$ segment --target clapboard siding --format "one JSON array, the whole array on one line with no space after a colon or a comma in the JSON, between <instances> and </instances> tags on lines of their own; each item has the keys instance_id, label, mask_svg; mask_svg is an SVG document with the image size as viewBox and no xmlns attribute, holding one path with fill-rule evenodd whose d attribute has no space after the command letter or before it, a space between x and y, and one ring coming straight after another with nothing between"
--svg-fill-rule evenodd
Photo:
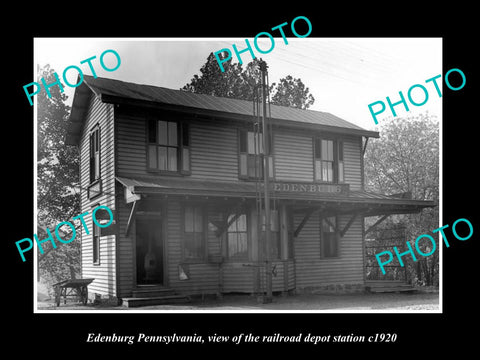
<instances>
[{"instance_id":1,"label":"clapboard siding","mask_svg":"<svg viewBox=\"0 0 480 360\"><path fill-rule=\"evenodd\" d=\"M280 133L276 133L274 136L274 146L275 176L277 180L294 181L301 181L312 182L314 179L313 164L313 144L311 136L304 136Z\"/></svg>"},{"instance_id":2,"label":"clapboard siding","mask_svg":"<svg viewBox=\"0 0 480 360\"><path fill-rule=\"evenodd\" d=\"M146 143L146 120L129 117L125 115L117 116L116 124L117 122L117 172L120 176L124 173L135 174L141 176L147 174Z\"/></svg>"},{"instance_id":3,"label":"clapboard siding","mask_svg":"<svg viewBox=\"0 0 480 360\"><path fill-rule=\"evenodd\" d=\"M238 181L238 132L236 127L213 121L189 119L190 129L190 157L191 173L188 177L192 179L197 179L231 181ZM310 182L314 181L313 138L311 134L297 132L287 133L283 130L274 133L273 140L275 178L280 181L293 181ZM117 117L117 143L118 147L117 170L117 175L141 176L152 175L147 169L146 134L146 120L141 117L128 116L123 114ZM353 191L361 188L362 181L361 162L361 137L347 136L342 139L344 143L344 155L345 181Z\"/></svg>"},{"instance_id":4,"label":"clapboard siding","mask_svg":"<svg viewBox=\"0 0 480 360\"><path fill-rule=\"evenodd\" d=\"M223 292L227 293L236 292L243 292L252 293L255 291L255 287L256 269L251 266L245 266L240 263L226 263L222 265L222 276L223 284L222 288Z\"/></svg>"},{"instance_id":5,"label":"clapboard siding","mask_svg":"<svg viewBox=\"0 0 480 360\"><path fill-rule=\"evenodd\" d=\"M338 257L330 258L321 258L320 249L320 219L318 215L310 218L294 242L296 259L295 266L297 286L299 288L312 287L333 284L363 284L363 254L362 231L362 223L363 219L359 218L356 219L342 238L340 238ZM343 229L350 219L350 216L340 216L338 223L340 229ZM295 219L297 225L303 217L297 215Z\"/></svg>"},{"instance_id":6,"label":"clapboard siding","mask_svg":"<svg viewBox=\"0 0 480 360\"><path fill-rule=\"evenodd\" d=\"M190 126L191 156L191 178L232 181L238 180L238 137L236 128L218 124L211 122L206 123L192 122Z\"/></svg>"},{"instance_id":7,"label":"clapboard siding","mask_svg":"<svg viewBox=\"0 0 480 360\"><path fill-rule=\"evenodd\" d=\"M114 168L114 112L113 105L103 103L96 97L92 95L90 101L79 146L80 152L81 204L82 213L87 211L91 214L96 205L105 205L115 211L114 195L115 191ZM89 230L89 234L82 228L82 259L81 263L82 269L82 277L95 279L89 286L89 293L104 296L116 296L116 284L115 280L116 268L115 236L111 235L100 237L100 262L97 266L93 264L93 252L92 229L93 222L90 215L85 218L85 223ZM93 199L88 199L87 189L89 185L89 139L90 131L98 123L100 128L100 171L103 191L101 195Z\"/></svg>"},{"instance_id":8,"label":"clapboard siding","mask_svg":"<svg viewBox=\"0 0 480 360\"><path fill-rule=\"evenodd\" d=\"M244 292L249 293L266 291L266 276L265 267L260 264L251 262L235 263L231 263L227 262L222 265L223 292L227 293L232 292ZM285 261L273 261L271 266L275 268L275 272L272 276L272 291L278 292L291 290L295 288L295 272L293 259Z\"/></svg>"}]
</instances>

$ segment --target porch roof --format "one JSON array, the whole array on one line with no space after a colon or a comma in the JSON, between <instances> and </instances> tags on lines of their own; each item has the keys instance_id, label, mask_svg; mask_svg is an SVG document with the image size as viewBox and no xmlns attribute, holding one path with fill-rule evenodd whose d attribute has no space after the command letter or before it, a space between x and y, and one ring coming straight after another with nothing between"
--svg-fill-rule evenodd
<instances>
[{"instance_id":1,"label":"porch roof","mask_svg":"<svg viewBox=\"0 0 480 360\"><path fill-rule=\"evenodd\" d=\"M431 201L418 200L402 197L389 196L361 190L353 190L342 192L308 192L274 191L272 186L271 198L284 201L293 205L300 211L313 209L321 207L326 210L337 210L342 213L361 213L366 216L372 216L386 214L414 213L428 207L434 207L435 203ZM255 182L236 182L201 180L196 180L180 178L137 178L116 177L117 181L133 194L138 195L159 195L196 196L214 198L231 198L256 199L258 186Z\"/></svg>"}]
</instances>

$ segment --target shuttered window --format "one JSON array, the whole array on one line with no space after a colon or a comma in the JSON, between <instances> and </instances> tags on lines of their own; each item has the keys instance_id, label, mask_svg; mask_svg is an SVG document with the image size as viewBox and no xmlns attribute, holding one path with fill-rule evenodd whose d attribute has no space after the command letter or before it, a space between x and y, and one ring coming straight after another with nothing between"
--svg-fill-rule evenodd
<instances>
[{"instance_id":1,"label":"shuttered window","mask_svg":"<svg viewBox=\"0 0 480 360\"><path fill-rule=\"evenodd\" d=\"M338 140L340 141L337 141L337 157L338 161L337 174L337 178L338 182L344 182L344 148L343 141Z\"/></svg>"},{"instance_id":2,"label":"shuttered window","mask_svg":"<svg viewBox=\"0 0 480 360\"><path fill-rule=\"evenodd\" d=\"M239 130L239 178L248 179L263 179L264 167L264 156L263 137L262 133L257 133L243 129ZM269 177L273 178L274 171L273 164L273 158L270 154L267 158L269 162Z\"/></svg>"},{"instance_id":3,"label":"shuttered window","mask_svg":"<svg viewBox=\"0 0 480 360\"><path fill-rule=\"evenodd\" d=\"M315 180L317 181L333 183L334 182L343 182L344 180L343 141L328 139L315 138L314 145L314 158Z\"/></svg>"},{"instance_id":4,"label":"shuttered window","mask_svg":"<svg viewBox=\"0 0 480 360\"><path fill-rule=\"evenodd\" d=\"M190 156L189 133L187 124L171 121L156 120L150 119L148 122L148 148L147 152L148 160L148 169L166 172L190 174Z\"/></svg>"},{"instance_id":5,"label":"shuttered window","mask_svg":"<svg viewBox=\"0 0 480 360\"><path fill-rule=\"evenodd\" d=\"M90 148L89 152L90 156L90 183L92 183L99 179L100 179L100 129L98 125L91 130L89 144Z\"/></svg>"}]
</instances>

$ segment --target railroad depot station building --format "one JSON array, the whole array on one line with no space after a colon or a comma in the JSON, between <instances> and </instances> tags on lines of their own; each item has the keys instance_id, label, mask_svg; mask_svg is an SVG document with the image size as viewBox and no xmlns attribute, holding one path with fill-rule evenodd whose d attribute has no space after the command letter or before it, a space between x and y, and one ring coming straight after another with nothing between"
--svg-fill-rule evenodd
<instances>
[{"instance_id":1,"label":"railroad depot station building","mask_svg":"<svg viewBox=\"0 0 480 360\"><path fill-rule=\"evenodd\" d=\"M75 91L66 143L80 148L81 213L89 211L99 205L107 205L114 213L114 224L102 230L86 218L89 234L82 228L81 241L82 278L95 278L89 286L89 297L126 302L173 292L178 295L240 293L261 294L266 291L266 268L271 272L272 291L285 293L332 286L362 291L365 287L365 217L418 212L424 208L434 206L432 202L375 194L364 190L364 154L369 138L379 138L379 132L368 131L328 113L273 105L269 106L268 151L264 156L261 128L252 102L211 96L102 78L84 77L83 83ZM269 161L270 244L265 244L265 213L263 165Z\"/></svg>"}]
</instances>

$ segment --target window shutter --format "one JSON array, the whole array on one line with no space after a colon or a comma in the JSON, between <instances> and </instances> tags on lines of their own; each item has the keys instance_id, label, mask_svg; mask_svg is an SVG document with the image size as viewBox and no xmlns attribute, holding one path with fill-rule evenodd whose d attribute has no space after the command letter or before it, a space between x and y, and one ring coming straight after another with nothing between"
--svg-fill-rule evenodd
<instances>
[{"instance_id":1,"label":"window shutter","mask_svg":"<svg viewBox=\"0 0 480 360\"><path fill-rule=\"evenodd\" d=\"M181 173L184 174L190 174L190 142L189 127L187 123L181 123L181 129L180 127L181 135Z\"/></svg>"},{"instance_id":2,"label":"window shutter","mask_svg":"<svg viewBox=\"0 0 480 360\"><path fill-rule=\"evenodd\" d=\"M344 182L344 146L343 141L338 141L338 182Z\"/></svg>"},{"instance_id":3,"label":"window shutter","mask_svg":"<svg viewBox=\"0 0 480 360\"><path fill-rule=\"evenodd\" d=\"M248 177L248 154L247 149L248 145L247 140L247 131L244 129L239 129L239 134L238 138L239 144L238 148L239 150L239 178L243 179L247 179Z\"/></svg>"}]
</instances>

